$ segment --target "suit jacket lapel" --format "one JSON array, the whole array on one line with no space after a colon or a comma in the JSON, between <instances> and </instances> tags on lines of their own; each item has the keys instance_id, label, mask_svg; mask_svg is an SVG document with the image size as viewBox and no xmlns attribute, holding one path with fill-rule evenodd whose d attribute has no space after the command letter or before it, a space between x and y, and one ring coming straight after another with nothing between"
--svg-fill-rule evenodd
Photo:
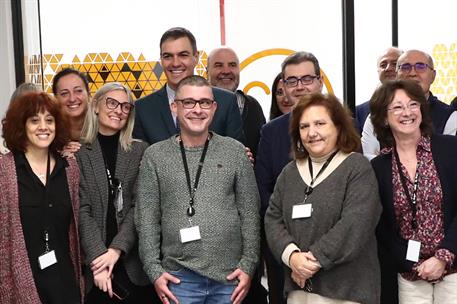
<instances>
[{"instance_id":1,"label":"suit jacket lapel","mask_svg":"<svg viewBox=\"0 0 457 304\"><path fill-rule=\"evenodd\" d=\"M162 118L170 137L175 134L177 133L176 127L173 119L169 103L168 96L166 90L166 86L163 86L163 88L157 92L159 98L158 103L158 110L160 111Z\"/></svg>"},{"instance_id":2,"label":"suit jacket lapel","mask_svg":"<svg viewBox=\"0 0 457 304\"><path fill-rule=\"evenodd\" d=\"M97 139L88 147L88 153L92 169L95 176L99 176L103 178L96 178L96 181L98 189L98 193L100 194L103 204L108 204L108 193L109 189L105 166L105 163L100 145Z\"/></svg>"}]
</instances>

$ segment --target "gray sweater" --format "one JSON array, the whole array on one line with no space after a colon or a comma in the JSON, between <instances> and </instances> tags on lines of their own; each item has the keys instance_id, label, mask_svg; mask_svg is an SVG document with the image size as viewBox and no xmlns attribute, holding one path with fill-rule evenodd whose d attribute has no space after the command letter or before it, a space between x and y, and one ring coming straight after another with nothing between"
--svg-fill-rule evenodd
<instances>
[{"instance_id":1,"label":"gray sweater","mask_svg":"<svg viewBox=\"0 0 457 304\"><path fill-rule=\"evenodd\" d=\"M184 267L217 281L227 283L226 276L238 267L252 277L259 259L260 238L259 207L259 197L253 170L241 144L233 139L212 134L195 197L195 214L192 218L192 226L198 225L202 239L186 243L180 242L180 229L191 227L186 211L189 206L189 194L179 144L175 136L151 146L145 152L140 169L138 184L138 198L135 213L135 221L139 236L139 253L146 272L153 283L163 272L177 270ZM192 187L203 148L186 148L186 154Z\"/></svg>"},{"instance_id":2,"label":"gray sweater","mask_svg":"<svg viewBox=\"0 0 457 304\"><path fill-rule=\"evenodd\" d=\"M312 203L313 211L310 218L292 219L292 206L303 202L306 185L301 178L295 161L290 162L284 169L278 178L265 218L265 229L268 243L275 257L279 260L287 244L294 243L303 251L311 251L323 267L312 278L312 292L326 297L368 304L379 303L380 289L380 276L375 237L375 229L381 210L376 179L368 160L358 153L353 153L346 158L328 177L316 186L308 198L306 203ZM290 278L291 270L285 266L285 292L301 289Z\"/></svg>"}]
</instances>

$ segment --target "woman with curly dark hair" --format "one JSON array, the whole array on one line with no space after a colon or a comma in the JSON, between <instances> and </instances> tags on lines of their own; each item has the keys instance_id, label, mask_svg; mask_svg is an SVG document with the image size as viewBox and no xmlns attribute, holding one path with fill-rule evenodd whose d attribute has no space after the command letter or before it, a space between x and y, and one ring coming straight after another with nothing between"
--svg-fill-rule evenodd
<instances>
[{"instance_id":1,"label":"woman with curly dark hair","mask_svg":"<svg viewBox=\"0 0 457 304\"><path fill-rule=\"evenodd\" d=\"M0 270L1 283L0 298L2 304L13 303L82 303L82 292L81 261L78 230L79 196L79 171L75 160L64 160L59 153L70 138L67 128L67 118L62 112L60 104L52 97L46 93L32 92L21 96L11 103L3 120L3 134L7 148L12 152L0 156L0 255L2 260Z\"/></svg>"}]
</instances>

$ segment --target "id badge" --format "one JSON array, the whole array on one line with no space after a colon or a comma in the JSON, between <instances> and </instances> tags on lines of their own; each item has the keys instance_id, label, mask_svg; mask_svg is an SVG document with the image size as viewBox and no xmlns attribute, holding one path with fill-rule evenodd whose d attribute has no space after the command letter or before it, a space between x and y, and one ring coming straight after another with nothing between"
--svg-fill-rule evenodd
<instances>
[{"instance_id":1,"label":"id badge","mask_svg":"<svg viewBox=\"0 0 457 304\"><path fill-rule=\"evenodd\" d=\"M306 218L311 217L312 209L312 204L301 204L299 205L295 205L293 206L292 215L292 219Z\"/></svg>"},{"instance_id":2,"label":"id badge","mask_svg":"<svg viewBox=\"0 0 457 304\"><path fill-rule=\"evenodd\" d=\"M409 240L408 243L406 258L408 260L414 262L418 262L419 258L421 243L421 242L413 240Z\"/></svg>"},{"instance_id":3,"label":"id badge","mask_svg":"<svg viewBox=\"0 0 457 304\"><path fill-rule=\"evenodd\" d=\"M54 250L52 250L50 251L45 253L38 257L38 260L41 271L42 270L57 263L56 255Z\"/></svg>"},{"instance_id":4,"label":"id badge","mask_svg":"<svg viewBox=\"0 0 457 304\"><path fill-rule=\"evenodd\" d=\"M180 238L182 243L185 243L193 241L200 240L201 238L199 227L200 226L194 226L192 227L180 229Z\"/></svg>"}]
</instances>

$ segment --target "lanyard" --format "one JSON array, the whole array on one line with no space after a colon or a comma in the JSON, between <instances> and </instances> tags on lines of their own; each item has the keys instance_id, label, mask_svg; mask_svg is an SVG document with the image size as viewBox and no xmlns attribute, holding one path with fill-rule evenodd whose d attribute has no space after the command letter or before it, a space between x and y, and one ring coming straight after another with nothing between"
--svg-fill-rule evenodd
<instances>
[{"instance_id":1,"label":"lanyard","mask_svg":"<svg viewBox=\"0 0 457 304\"><path fill-rule=\"evenodd\" d=\"M418 163L414 179L413 188L413 195L411 198L406 182L406 177L405 177L401 168L399 156L397 151L395 150L396 163L400 177L401 182L402 186L403 189L409 202L412 213L412 228L415 229L417 228L416 215L417 190L418 189L419 167L419 163Z\"/></svg>"},{"instance_id":2,"label":"lanyard","mask_svg":"<svg viewBox=\"0 0 457 304\"><path fill-rule=\"evenodd\" d=\"M335 152L331 154L331 155L326 161L322 167L317 174L315 178L313 178L313 170L311 158L308 159L308 165L311 178L311 180L310 185L306 187L305 192L305 197L304 201L306 201L307 197L313 192L313 187L314 183L317 179L325 170L328 166L332 160L338 152L338 150L335 151Z\"/></svg>"},{"instance_id":3,"label":"lanyard","mask_svg":"<svg viewBox=\"0 0 457 304\"><path fill-rule=\"evenodd\" d=\"M209 136L206 141L199 161L193 188L191 187L191 183L189 170L184 146L182 139L180 139L180 145L184 168L190 197L189 202L189 206L187 210L187 216L192 217L195 213L195 208L193 207L194 203L194 198L196 190L197 190L198 184L203 166L209 143Z\"/></svg>"},{"instance_id":4,"label":"lanyard","mask_svg":"<svg viewBox=\"0 0 457 304\"><path fill-rule=\"evenodd\" d=\"M48 205L48 208L52 208L52 204L49 200L49 194L50 172L50 153L48 152L46 171L46 182L44 186L44 203L45 205L42 205L43 217L43 237L45 248L45 252L49 252L51 249L50 250L49 239L50 239L49 232L49 223L48 214L46 211L46 205Z\"/></svg>"}]
</instances>

